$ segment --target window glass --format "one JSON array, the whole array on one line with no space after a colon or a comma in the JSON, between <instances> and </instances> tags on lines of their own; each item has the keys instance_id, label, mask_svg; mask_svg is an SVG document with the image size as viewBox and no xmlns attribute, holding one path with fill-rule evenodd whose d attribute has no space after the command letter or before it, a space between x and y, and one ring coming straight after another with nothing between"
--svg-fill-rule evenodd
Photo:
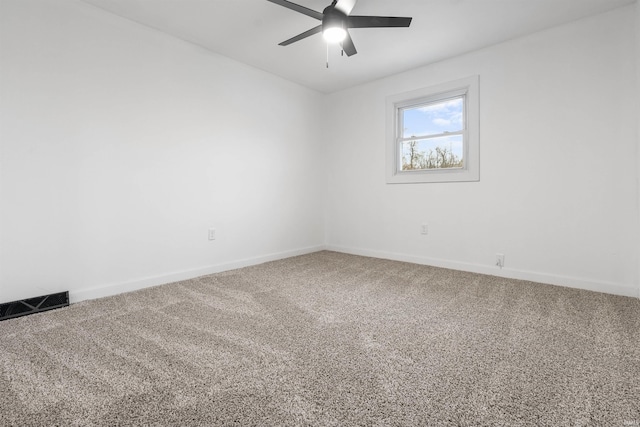
<instances>
[{"instance_id":1,"label":"window glass","mask_svg":"<svg viewBox=\"0 0 640 427\"><path fill-rule=\"evenodd\" d=\"M411 139L402 143L402 151L401 155L402 161L401 170L405 171L416 170L454 168L463 168L464 164L463 151L464 153L463 139L463 135L455 135L451 136L444 136L426 139Z\"/></svg>"},{"instance_id":2,"label":"window glass","mask_svg":"<svg viewBox=\"0 0 640 427\"><path fill-rule=\"evenodd\" d=\"M463 116L464 106L463 97L458 97L453 99L441 101L424 105L405 108L401 110L403 126L403 138L409 138L417 136L424 136L441 134L460 131L463 129Z\"/></svg>"}]
</instances>

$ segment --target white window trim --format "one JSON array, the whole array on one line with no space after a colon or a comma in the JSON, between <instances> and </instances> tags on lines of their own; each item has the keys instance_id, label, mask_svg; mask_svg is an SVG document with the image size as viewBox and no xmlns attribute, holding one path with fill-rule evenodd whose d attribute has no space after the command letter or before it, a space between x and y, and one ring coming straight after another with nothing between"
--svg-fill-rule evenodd
<instances>
[{"instance_id":1,"label":"white window trim","mask_svg":"<svg viewBox=\"0 0 640 427\"><path fill-rule=\"evenodd\" d=\"M387 124L386 122L387 134L386 140L387 146L387 183L393 184L400 183L466 182L479 181L479 75L462 79L387 97L386 104ZM466 126L464 130L464 168L400 171L400 147L398 141L398 110L408 106L434 102L454 97L465 95L465 108Z\"/></svg>"}]
</instances>

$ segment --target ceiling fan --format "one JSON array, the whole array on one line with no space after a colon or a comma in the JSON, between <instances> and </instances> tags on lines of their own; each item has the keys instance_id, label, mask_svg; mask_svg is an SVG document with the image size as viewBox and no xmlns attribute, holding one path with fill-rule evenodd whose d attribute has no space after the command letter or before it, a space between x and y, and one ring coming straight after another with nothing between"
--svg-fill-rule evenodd
<instances>
[{"instance_id":1,"label":"ceiling fan","mask_svg":"<svg viewBox=\"0 0 640 427\"><path fill-rule=\"evenodd\" d=\"M267 0L271 2L319 20L322 24L280 43L281 46L286 46L315 34L322 32L324 39L331 43L339 43L347 56L355 55L357 51L348 30L352 28L408 27L412 21L411 17L354 16L350 14L357 0L335 0L321 13L286 0Z\"/></svg>"}]
</instances>

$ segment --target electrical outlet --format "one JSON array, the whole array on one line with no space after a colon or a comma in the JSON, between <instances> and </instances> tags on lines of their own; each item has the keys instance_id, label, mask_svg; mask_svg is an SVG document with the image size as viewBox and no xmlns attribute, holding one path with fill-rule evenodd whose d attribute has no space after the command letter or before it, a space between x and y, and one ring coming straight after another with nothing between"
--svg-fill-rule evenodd
<instances>
[{"instance_id":1,"label":"electrical outlet","mask_svg":"<svg viewBox=\"0 0 640 427\"><path fill-rule=\"evenodd\" d=\"M421 227L421 234L424 235L428 235L428 225L426 224L422 224Z\"/></svg>"},{"instance_id":2,"label":"electrical outlet","mask_svg":"<svg viewBox=\"0 0 640 427\"><path fill-rule=\"evenodd\" d=\"M216 238L216 230L214 228L210 228L208 231L208 239L211 240L215 240Z\"/></svg>"},{"instance_id":3,"label":"electrical outlet","mask_svg":"<svg viewBox=\"0 0 640 427\"><path fill-rule=\"evenodd\" d=\"M504 266L504 263L505 255L501 253L496 253L496 266L498 266L501 270Z\"/></svg>"}]
</instances>

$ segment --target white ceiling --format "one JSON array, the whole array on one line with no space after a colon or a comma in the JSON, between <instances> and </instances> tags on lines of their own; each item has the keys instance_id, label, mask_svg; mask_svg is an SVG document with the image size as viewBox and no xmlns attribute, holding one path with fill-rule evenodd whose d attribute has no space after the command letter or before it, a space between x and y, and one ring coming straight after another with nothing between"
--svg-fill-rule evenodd
<instances>
[{"instance_id":1,"label":"white ceiling","mask_svg":"<svg viewBox=\"0 0 640 427\"><path fill-rule=\"evenodd\" d=\"M325 68L326 44L319 34L283 48L277 44L319 24L316 20L265 0L82 0L107 11L201 46L212 51L285 78L321 92L329 93L484 47L629 4L636 0L360 0L352 11L352 15L413 16L411 28L369 29L352 29L351 32L358 54L351 57L341 57L339 47L331 46L329 68ZM328 0L294 0L299 4L321 12L332 1Z\"/></svg>"}]
</instances>

